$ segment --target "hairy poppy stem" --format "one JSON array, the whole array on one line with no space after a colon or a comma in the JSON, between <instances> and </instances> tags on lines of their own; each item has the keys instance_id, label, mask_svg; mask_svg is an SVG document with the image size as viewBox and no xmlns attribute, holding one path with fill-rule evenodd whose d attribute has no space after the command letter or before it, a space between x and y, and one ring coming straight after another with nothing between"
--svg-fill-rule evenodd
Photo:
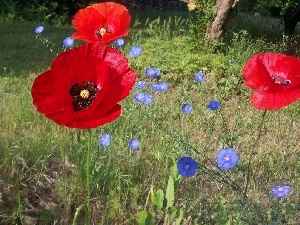
<instances>
[{"instance_id":1,"label":"hairy poppy stem","mask_svg":"<svg viewBox=\"0 0 300 225\"><path fill-rule=\"evenodd\" d=\"M91 129L88 129L88 135L87 146L86 163L86 183L87 197L86 202L87 206L86 217L86 225L90 225L90 217L91 209L90 205L91 193L91 188L90 181L91 177L90 173L91 161Z\"/></svg>"},{"instance_id":2,"label":"hairy poppy stem","mask_svg":"<svg viewBox=\"0 0 300 225\"><path fill-rule=\"evenodd\" d=\"M245 199L247 196L247 192L249 184L250 178L251 162L252 156L255 148L257 144L259 139L260 139L263 125L264 123L265 117L267 110L265 110L262 115L262 117L261 121L259 125L257 138L256 139L253 145L252 146L249 156L247 168L247 176L245 189L244 194Z\"/></svg>"}]
</instances>

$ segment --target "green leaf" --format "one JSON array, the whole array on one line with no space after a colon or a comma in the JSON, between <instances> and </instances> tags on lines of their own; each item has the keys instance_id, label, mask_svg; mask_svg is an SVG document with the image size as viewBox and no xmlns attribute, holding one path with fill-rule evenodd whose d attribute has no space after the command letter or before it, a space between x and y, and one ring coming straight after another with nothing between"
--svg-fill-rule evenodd
<instances>
[{"instance_id":1,"label":"green leaf","mask_svg":"<svg viewBox=\"0 0 300 225\"><path fill-rule=\"evenodd\" d=\"M175 158L175 157L173 154L170 158L170 175L173 179L174 183L174 190L176 190L178 188L181 177L178 172L177 168L177 164Z\"/></svg>"},{"instance_id":2,"label":"green leaf","mask_svg":"<svg viewBox=\"0 0 300 225\"><path fill-rule=\"evenodd\" d=\"M152 201L152 203L156 206L157 210L161 210L162 206L163 208L164 198L164 194L163 190L159 189L155 192L154 198L153 196Z\"/></svg>"},{"instance_id":3,"label":"green leaf","mask_svg":"<svg viewBox=\"0 0 300 225\"><path fill-rule=\"evenodd\" d=\"M173 206L174 200L174 182L172 177L170 176L169 175L168 186L167 184L166 194L167 204L166 208L171 207Z\"/></svg>"},{"instance_id":4,"label":"green leaf","mask_svg":"<svg viewBox=\"0 0 300 225\"><path fill-rule=\"evenodd\" d=\"M222 198L220 203L219 204L218 209L219 213L218 218L218 224L221 225L230 225L230 222L227 217L227 212L226 203L224 198Z\"/></svg>"},{"instance_id":5,"label":"green leaf","mask_svg":"<svg viewBox=\"0 0 300 225\"><path fill-rule=\"evenodd\" d=\"M179 210L176 209L172 211L169 215L169 221L171 222L175 219L177 211Z\"/></svg>"},{"instance_id":6,"label":"green leaf","mask_svg":"<svg viewBox=\"0 0 300 225\"><path fill-rule=\"evenodd\" d=\"M183 218L183 211L181 208L179 211L179 216L176 222L176 225L180 225Z\"/></svg>"},{"instance_id":7,"label":"green leaf","mask_svg":"<svg viewBox=\"0 0 300 225\"><path fill-rule=\"evenodd\" d=\"M137 217L138 221L138 224L141 225L151 225L152 219L153 217L151 213L146 211L147 210L142 210L144 211L139 212Z\"/></svg>"}]
</instances>

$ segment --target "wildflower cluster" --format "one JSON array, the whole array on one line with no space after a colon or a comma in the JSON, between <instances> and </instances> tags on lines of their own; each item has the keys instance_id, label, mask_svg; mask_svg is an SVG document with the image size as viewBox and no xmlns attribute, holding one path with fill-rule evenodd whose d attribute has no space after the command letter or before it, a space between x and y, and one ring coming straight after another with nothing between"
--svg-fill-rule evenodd
<instances>
[{"instance_id":1,"label":"wildflower cluster","mask_svg":"<svg viewBox=\"0 0 300 225\"><path fill-rule=\"evenodd\" d=\"M124 44L120 38L127 35L131 17L127 9L123 6L119 4L111 2L107 2L92 5L78 11L71 22L76 30L71 37L66 37L63 41L63 45L68 48L74 44L74 39L78 39L88 43L76 48L72 48L58 55L54 60L51 66L50 70L46 71L37 77L34 82L31 91L34 104L38 111L56 123L71 128L95 128L99 126L115 120L121 115L121 105L117 104L123 99L127 97L135 82L136 74L134 70L128 67L128 60L121 52L114 48L107 46L115 41L120 46ZM39 34L44 30L44 26L38 26L35 30L35 34ZM137 47L134 54L140 54Z\"/></svg>"},{"instance_id":2,"label":"wildflower cluster","mask_svg":"<svg viewBox=\"0 0 300 225\"><path fill-rule=\"evenodd\" d=\"M65 38L62 42L66 50L58 55L53 61L50 69L42 73L35 79L31 89L33 103L38 111L59 125L71 128L88 129L95 128L113 121L120 117L122 109L120 102L129 95L134 86L138 92L133 94L133 101L148 106L155 102L155 96L164 94L172 88L164 79L163 71L155 67L149 67L145 69L144 77L136 82L136 71L129 66L128 59L118 48L122 48L125 44L124 36L128 35L128 30L131 18L127 9L122 5L111 2L105 2L91 5L77 12L72 22L76 32ZM256 55L247 62L243 71L244 80L245 84L255 91L251 96L251 101L255 108L266 110L275 110L286 106L300 98L300 79L299 75L300 61L294 57L273 53ZM226 146L218 151L213 162L218 170L225 174L239 164L240 157L239 152L232 146ZM187 178L195 176L200 167L195 156L188 152L185 156L180 156L177 162L177 170L180 175ZM288 196L292 188L287 184L279 184L270 188L274 197L281 198ZM216 115L223 106L219 100L214 99L207 102L205 109ZM185 102L176 107L183 113L185 118L196 112L191 103ZM87 204L90 208L90 149L88 149L87 160ZM109 133L103 133L99 139L99 144L106 149L111 145L112 137ZM142 46L137 45L130 48L128 54L133 60L141 55L143 51ZM131 138L128 142L128 146L131 151L139 150L141 144L139 139ZM203 71L198 71L193 77L198 86L205 82L205 75ZM75 38L87 42L79 47L73 48ZM37 26L34 31L39 36L44 30L44 26ZM88 208L88 213L92 210Z\"/></svg>"}]
</instances>

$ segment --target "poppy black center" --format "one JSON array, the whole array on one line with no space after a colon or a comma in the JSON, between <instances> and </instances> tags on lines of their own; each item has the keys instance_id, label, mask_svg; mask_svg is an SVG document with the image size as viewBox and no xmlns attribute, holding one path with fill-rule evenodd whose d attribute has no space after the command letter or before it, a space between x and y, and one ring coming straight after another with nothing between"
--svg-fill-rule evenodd
<instances>
[{"instance_id":1,"label":"poppy black center","mask_svg":"<svg viewBox=\"0 0 300 225\"><path fill-rule=\"evenodd\" d=\"M274 77L272 78L274 83L279 84L283 85L281 86L286 86L290 84L292 82L289 80L288 79L282 82L278 79Z\"/></svg>"},{"instance_id":2,"label":"poppy black center","mask_svg":"<svg viewBox=\"0 0 300 225\"><path fill-rule=\"evenodd\" d=\"M88 81L82 84L78 84L76 83L70 88L69 93L73 98L72 104L74 109L74 111L78 111L89 108L92 106L92 102L95 98L99 90L96 84Z\"/></svg>"}]
</instances>

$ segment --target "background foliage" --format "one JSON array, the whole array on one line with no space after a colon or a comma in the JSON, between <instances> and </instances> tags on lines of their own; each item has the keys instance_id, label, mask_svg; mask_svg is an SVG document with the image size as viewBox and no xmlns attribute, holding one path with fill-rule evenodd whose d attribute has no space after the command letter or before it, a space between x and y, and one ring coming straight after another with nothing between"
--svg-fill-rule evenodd
<instances>
[{"instance_id":1,"label":"background foliage","mask_svg":"<svg viewBox=\"0 0 300 225\"><path fill-rule=\"evenodd\" d=\"M169 82L169 89L165 94L154 93L154 103L147 108L134 102L131 96L122 103L124 109L121 119L93 131L93 199L93 219L108 224L134 224L151 214L156 224L162 224L165 218L176 218L194 225L221 224L299 224L300 213L299 190L299 175L300 170L299 155L299 102L284 109L269 113L252 162L253 172L249 186L249 198L241 203L241 196L225 183L217 181L217 176L202 169L209 168L216 169L214 162L217 151L224 146L235 146L239 152L241 160L237 168L224 174L243 187L249 148L253 145L262 113L253 108L249 100L249 91L242 83L241 71L245 62L254 54L260 52L287 52L287 38L282 35L283 29L281 18L273 18L263 13L255 14L252 7L247 8L247 2L239 7L230 20L223 41L217 46L209 45L202 47L203 42L190 30L194 23L195 12L163 12L158 10L161 6L157 5L155 10L148 9L152 3L164 2L167 6L171 1L144 1L145 7L132 5L134 19L131 28L131 32L121 50L128 56L129 47L140 44L143 48L143 54L129 63L137 70L138 80L145 79L145 68L154 67L162 70L162 80ZM73 32L70 26L51 26L45 22L62 25L68 17L59 17L72 8L66 2L64 6L40 2L41 9L26 3L20 4L16 1L1 1L2 17L0 21L0 87L1 97L0 125L0 224L21 224L22 219L35 219L40 224L81 224L85 214L80 212L80 206L85 200L86 194L82 177L85 172L79 170L85 156L85 133L60 127L38 114L32 105L30 90L34 78L48 68L56 54L61 50L63 38ZM174 169L175 160L187 153L186 142L202 153L194 155L202 166L196 177L178 181ZM279 201L269 196L269 187L279 182L288 182L294 187L290 197ZM111 146L112 158L111 164L107 164L108 150L99 146L98 139L103 132L109 132L114 138ZM210 99L219 99L221 103L220 113L212 113L205 107ZM133 137L141 141L141 148L133 153L128 148L128 140ZM193 105L193 112L188 117L181 114L180 107L186 101ZM200 69L206 74L204 84L193 83L193 77ZM41 23L45 25L45 31L36 38L33 29ZM258 2L248 0L259 10ZM53 9L62 10L62 14L52 13ZM73 7L86 3L77 0ZM33 22L21 21L30 16ZM133 88L132 95L140 91ZM151 88L147 86L145 91L151 92Z\"/></svg>"},{"instance_id":2,"label":"background foliage","mask_svg":"<svg viewBox=\"0 0 300 225\"><path fill-rule=\"evenodd\" d=\"M8 19L11 20L21 20L41 22L42 21L57 25L70 23L71 20L76 11L91 4L104 2L107 0L51 0L47 1L39 0L30 0L26 1L20 0L6 0L0 2L0 13ZM278 16L282 15L290 7L299 4L300 0L265 0L261 1L255 0L245 0L238 6L239 10L245 11L260 12ZM179 0L133 0L129 1L123 0L113 0L113 1L124 5L132 11L142 10L152 8L159 10L186 11L187 9L186 3ZM198 4L202 5L204 10L208 11L214 3L214 0L199 0ZM203 28L198 27L203 33ZM209 12L206 16L210 17Z\"/></svg>"}]
</instances>

